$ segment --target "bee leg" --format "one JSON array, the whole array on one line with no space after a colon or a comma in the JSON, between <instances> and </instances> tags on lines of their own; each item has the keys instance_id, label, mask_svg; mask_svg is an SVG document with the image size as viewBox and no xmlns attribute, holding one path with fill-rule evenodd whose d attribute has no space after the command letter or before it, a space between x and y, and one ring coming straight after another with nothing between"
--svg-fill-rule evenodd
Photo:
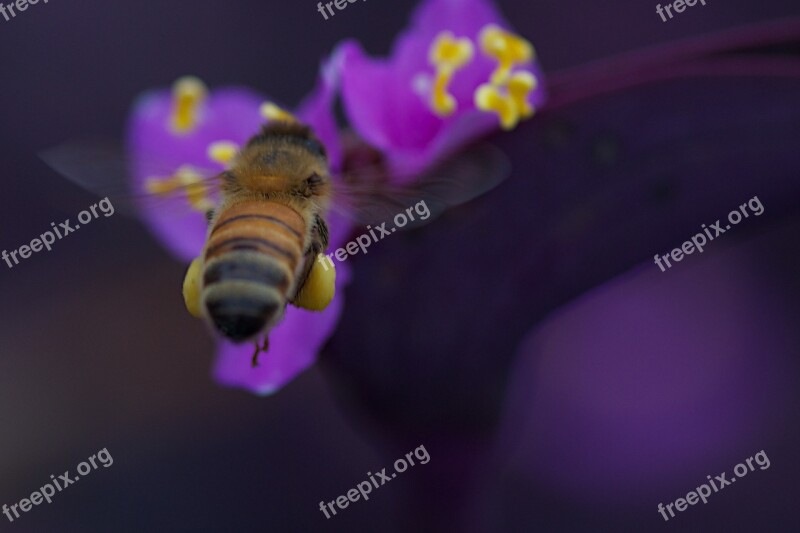
<instances>
[{"instance_id":1,"label":"bee leg","mask_svg":"<svg viewBox=\"0 0 800 533\"><path fill-rule=\"evenodd\" d=\"M269 346L269 339L270 338L266 337L260 347L257 340L255 344L255 349L254 353L252 357L252 368L258 367L258 357L261 352L267 353Z\"/></svg>"}]
</instances>

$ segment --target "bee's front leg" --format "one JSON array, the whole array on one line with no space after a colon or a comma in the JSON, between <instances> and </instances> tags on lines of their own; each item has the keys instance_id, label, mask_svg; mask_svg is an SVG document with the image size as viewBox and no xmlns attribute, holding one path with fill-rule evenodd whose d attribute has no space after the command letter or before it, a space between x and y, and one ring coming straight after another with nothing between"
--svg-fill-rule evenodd
<instances>
[{"instance_id":1,"label":"bee's front leg","mask_svg":"<svg viewBox=\"0 0 800 533\"><path fill-rule=\"evenodd\" d=\"M254 353L252 357L252 367L255 368L259 366L258 361L259 354L262 352L266 353L269 348L269 338L265 337L261 346L260 347L257 341L255 343L255 349Z\"/></svg>"}]
</instances>

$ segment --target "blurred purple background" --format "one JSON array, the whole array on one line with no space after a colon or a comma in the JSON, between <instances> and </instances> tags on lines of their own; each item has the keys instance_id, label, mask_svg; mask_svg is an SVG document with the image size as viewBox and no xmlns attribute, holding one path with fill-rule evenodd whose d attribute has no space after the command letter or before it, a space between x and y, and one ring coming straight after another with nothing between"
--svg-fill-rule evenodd
<instances>
[{"instance_id":1,"label":"blurred purple background","mask_svg":"<svg viewBox=\"0 0 800 533\"><path fill-rule=\"evenodd\" d=\"M202 325L186 314L179 293L184 266L171 260L138 223L118 215L97 221L12 270L0 265L0 505L13 503L106 446L115 461L11 524L0 515L0 529L20 531L523 531L797 531L798 444L800 207L798 33L781 44L718 55L746 59L731 74L704 76L705 61L654 71L653 81L557 105L511 134L496 139L516 167L512 179L485 197L454 211L423 230L394 237L358 261L341 326L317 365L271 398L221 388L209 377L214 344ZM91 1L40 3L0 27L3 81L0 128L5 177L0 214L0 249L15 249L95 201L44 166L36 153L73 137L120 137L130 104L139 93L190 72L215 85L244 84L293 106L312 87L319 62L342 38L355 37L372 53L386 53L414 4L407 1L359 2L325 22L312 2L209 2L116 3ZM519 32L534 41L544 69L568 91L592 92L608 73L572 78L558 72L619 54L800 16L796 1L707 3L662 24L653 2L611 1L591 5L575 2L497 2ZM756 194L765 205L764 216L748 219L665 274L651 262ZM665 524L656 509L763 449L772 463ZM318 508L422 443L432 458L327 521Z\"/></svg>"}]
</instances>

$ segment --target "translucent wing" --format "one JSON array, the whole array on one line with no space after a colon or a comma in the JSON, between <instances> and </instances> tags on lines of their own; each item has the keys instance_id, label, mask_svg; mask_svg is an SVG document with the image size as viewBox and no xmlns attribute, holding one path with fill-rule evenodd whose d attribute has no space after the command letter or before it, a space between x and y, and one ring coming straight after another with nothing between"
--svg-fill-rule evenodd
<instances>
[{"instance_id":1,"label":"translucent wing","mask_svg":"<svg viewBox=\"0 0 800 533\"><path fill-rule=\"evenodd\" d=\"M425 207L430 214L423 220L418 216L406 225L405 229L419 227L434 219L447 209L467 202L489 191L505 180L510 174L511 168L508 158L497 148L488 144L481 144L440 162L429 171L419 176L410 186L399 186L388 183L389 176L377 166L372 169L359 169L356 176L344 176L335 186L334 209L362 224L377 224L390 221L397 215L419 207L420 212Z\"/></svg>"},{"instance_id":2,"label":"translucent wing","mask_svg":"<svg viewBox=\"0 0 800 533\"><path fill-rule=\"evenodd\" d=\"M122 147L113 143L90 141L78 141L64 144L47 150L38 154L48 165L74 183L100 197L109 197L120 210L130 215L138 216L143 210L156 209L179 216L194 212L213 209L218 202L221 179L221 171L187 165L179 166L161 161L134 161L126 155ZM135 175L149 177L142 180L133 179Z\"/></svg>"}]
</instances>

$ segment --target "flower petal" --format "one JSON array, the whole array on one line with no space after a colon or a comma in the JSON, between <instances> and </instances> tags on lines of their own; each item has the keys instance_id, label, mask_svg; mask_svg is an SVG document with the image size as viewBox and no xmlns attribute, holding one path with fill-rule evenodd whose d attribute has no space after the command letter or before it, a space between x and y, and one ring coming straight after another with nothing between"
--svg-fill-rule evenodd
<instances>
[{"instance_id":1,"label":"flower petal","mask_svg":"<svg viewBox=\"0 0 800 533\"><path fill-rule=\"evenodd\" d=\"M339 90L339 83L338 58L335 54L334 57L322 65L317 85L309 96L298 107L297 115L300 120L312 127L318 139L325 145L328 155L330 165L333 170L337 170L341 167L343 152L339 135L339 130L333 110L334 102Z\"/></svg>"},{"instance_id":2,"label":"flower petal","mask_svg":"<svg viewBox=\"0 0 800 533\"><path fill-rule=\"evenodd\" d=\"M733 249L716 249L664 275L651 261L568 304L532 331L519 348L517 367L512 371L508 404L500 434L498 455L518 479L527 478L573 497L625 507L679 490L687 480L712 464L725 464L738 458L731 450L750 449L755 435L769 434L778 418L769 415L780 411L791 394L787 368L797 353L797 333L779 325L797 310L778 297L770 280L750 265L768 249L761 241L745 244ZM614 490L609 492L607 480L614 479Z\"/></svg>"},{"instance_id":3,"label":"flower petal","mask_svg":"<svg viewBox=\"0 0 800 533\"><path fill-rule=\"evenodd\" d=\"M344 304L343 290L350 278L349 265L339 263L337 266L336 295L328 308L322 312L314 312L288 306L283 320L269 336L269 349L267 353L262 353L259 358L259 366L253 368L250 361L255 347L250 344L236 345L223 340L220 344L214 374L217 381L226 386L242 388L261 395L268 395L278 390L315 362L318 352L335 330Z\"/></svg>"},{"instance_id":4,"label":"flower petal","mask_svg":"<svg viewBox=\"0 0 800 533\"><path fill-rule=\"evenodd\" d=\"M263 121L258 111L265 98L250 90L238 88L228 88L214 91L204 105L204 109L196 127L187 133L177 134L169 128L174 96L167 90L150 93L144 96L137 102L128 124L127 149L133 163L132 173L132 188L135 195L146 194L144 183L151 177L166 177L183 165L189 165L204 169L222 170L222 166L208 159L207 149L211 143L222 140L231 141L242 144L257 131ZM177 198L164 201L162 209L143 210L142 218L154 235L177 257L188 261L199 255L205 241L207 226L204 214L185 209L185 198ZM163 175L153 176L154 170Z\"/></svg>"}]
</instances>

